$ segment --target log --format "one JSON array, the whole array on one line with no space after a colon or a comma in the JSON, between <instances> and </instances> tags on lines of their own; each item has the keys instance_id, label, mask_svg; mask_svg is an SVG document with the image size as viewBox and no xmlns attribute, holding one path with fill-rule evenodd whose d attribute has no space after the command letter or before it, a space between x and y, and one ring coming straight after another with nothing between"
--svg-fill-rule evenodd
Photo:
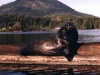
<instances>
[{"instance_id":1,"label":"log","mask_svg":"<svg viewBox=\"0 0 100 75\"><path fill-rule=\"evenodd\" d=\"M13 45L8 44L10 45L4 44L2 45L0 45L0 55L19 55L22 48L26 46L26 44Z\"/></svg>"},{"instance_id":2,"label":"log","mask_svg":"<svg viewBox=\"0 0 100 75\"><path fill-rule=\"evenodd\" d=\"M100 55L100 43L99 42L97 43L83 43L77 44L77 49L78 47L77 51L78 55Z\"/></svg>"},{"instance_id":3,"label":"log","mask_svg":"<svg viewBox=\"0 0 100 75\"><path fill-rule=\"evenodd\" d=\"M78 43L76 49L74 50L76 50L78 54L72 57L58 56L23 56L19 55L22 48L26 46L25 44L17 45L0 45L0 64L41 64L52 65L54 64L59 65L63 64L64 65L100 65L100 43ZM68 60L71 59L70 61Z\"/></svg>"},{"instance_id":4,"label":"log","mask_svg":"<svg viewBox=\"0 0 100 75\"><path fill-rule=\"evenodd\" d=\"M62 56L20 56L16 55L18 56L4 55L0 55L0 64L21 64L19 65L24 64L30 64L34 65L38 64L43 65L75 65L79 66L80 65L85 65L83 66L88 65L100 65L100 55L96 56L80 56L78 55L74 56L73 60L71 62L69 61L68 60L66 57Z\"/></svg>"},{"instance_id":5,"label":"log","mask_svg":"<svg viewBox=\"0 0 100 75\"><path fill-rule=\"evenodd\" d=\"M100 55L100 43L77 43L76 48L75 49L78 55ZM0 55L19 55L22 48L26 46L26 44L12 45L8 45L4 44L6 45L0 45Z\"/></svg>"}]
</instances>

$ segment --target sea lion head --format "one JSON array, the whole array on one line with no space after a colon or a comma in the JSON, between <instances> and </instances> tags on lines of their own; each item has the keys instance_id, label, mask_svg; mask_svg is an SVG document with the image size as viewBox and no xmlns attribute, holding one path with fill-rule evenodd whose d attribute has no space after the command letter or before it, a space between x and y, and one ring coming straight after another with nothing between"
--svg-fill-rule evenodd
<instances>
[{"instance_id":1,"label":"sea lion head","mask_svg":"<svg viewBox=\"0 0 100 75\"><path fill-rule=\"evenodd\" d=\"M72 22L67 22L66 24L59 29L58 34L59 35L61 39L65 40L69 43L70 43L74 40L76 40L77 42L78 38L78 32L75 26Z\"/></svg>"},{"instance_id":2,"label":"sea lion head","mask_svg":"<svg viewBox=\"0 0 100 75\"><path fill-rule=\"evenodd\" d=\"M64 29L67 31L69 31L73 29L74 27L75 29L75 25L71 22L68 22L64 25Z\"/></svg>"},{"instance_id":3,"label":"sea lion head","mask_svg":"<svg viewBox=\"0 0 100 75\"><path fill-rule=\"evenodd\" d=\"M78 37L78 32L75 26L72 22L67 22L66 24L59 29L57 33L62 42L64 46L68 46L69 45L73 46L77 43ZM68 51L66 48L66 55Z\"/></svg>"}]
</instances>

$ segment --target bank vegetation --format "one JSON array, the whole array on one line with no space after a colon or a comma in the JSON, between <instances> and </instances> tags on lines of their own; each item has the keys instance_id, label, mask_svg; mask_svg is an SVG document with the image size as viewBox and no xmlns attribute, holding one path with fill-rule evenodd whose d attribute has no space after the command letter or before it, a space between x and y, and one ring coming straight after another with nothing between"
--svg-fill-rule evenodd
<instances>
[{"instance_id":1,"label":"bank vegetation","mask_svg":"<svg viewBox=\"0 0 100 75\"><path fill-rule=\"evenodd\" d=\"M60 14L55 14L44 16L30 16L15 14L6 14L0 15L0 31L30 31L45 30L49 30L57 28L55 27L60 27L64 25L66 22L71 21L76 25L77 29L83 29L81 30L86 29L100 29L100 18L91 16L92 17L88 16L88 17L77 16L69 14L62 13Z\"/></svg>"}]
</instances>

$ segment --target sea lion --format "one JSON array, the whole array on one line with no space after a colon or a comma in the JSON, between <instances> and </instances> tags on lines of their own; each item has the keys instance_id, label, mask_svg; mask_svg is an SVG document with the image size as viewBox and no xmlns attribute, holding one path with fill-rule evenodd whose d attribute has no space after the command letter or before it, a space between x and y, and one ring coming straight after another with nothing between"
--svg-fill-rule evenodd
<instances>
[{"instance_id":1,"label":"sea lion","mask_svg":"<svg viewBox=\"0 0 100 75\"><path fill-rule=\"evenodd\" d=\"M37 40L30 43L22 49L20 53L22 55L26 55L24 56L29 55L64 55L62 54L66 55L70 53L70 48L68 47L75 45L77 43L78 37L78 32L75 26L72 22L69 22L67 23L59 29L55 36L45 39L41 40Z\"/></svg>"}]
</instances>

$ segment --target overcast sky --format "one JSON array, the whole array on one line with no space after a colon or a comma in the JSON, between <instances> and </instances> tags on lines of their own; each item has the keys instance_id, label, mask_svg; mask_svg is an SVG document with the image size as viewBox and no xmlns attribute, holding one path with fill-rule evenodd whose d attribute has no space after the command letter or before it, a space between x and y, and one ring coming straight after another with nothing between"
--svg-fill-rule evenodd
<instances>
[{"instance_id":1,"label":"overcast sky","mask_svg":"<svg viewBox=\"0 0 100 75\"><path fill-rule=\"evenodd\" d=\"M69 6L77 11L90 14L100 17L100 0L58 0L61 2ZM0 5L1 5L11 2L16 0L0 0Z\"/></svg>"},{"instance_id":2,"label":"overcast sky","mask_svg":"<svg viewBox=\"0 0 100 75\"><path fill-rule=\"evenodd\" d=\"M0 6L7 3L15 1L16 0L0 0Z\"/></svg>"},{"instance_id":3,"label":"overcast sky","mask_svg":"<svg viewBox=\"0 0 100 75\"><path fill-rule=\"evenodd\" d=\"M96 16L100 17L100 0L58 0L60 1L74 9L80 12L91 14Z\"/></svg>"}]
</instances>

